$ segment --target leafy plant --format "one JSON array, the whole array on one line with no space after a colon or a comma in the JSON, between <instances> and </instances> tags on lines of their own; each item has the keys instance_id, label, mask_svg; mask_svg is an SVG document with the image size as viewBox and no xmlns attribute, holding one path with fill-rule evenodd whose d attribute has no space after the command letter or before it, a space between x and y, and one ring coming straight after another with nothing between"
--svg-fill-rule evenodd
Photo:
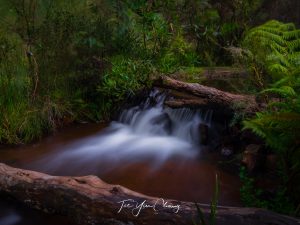
<instances>
[{"instance_id":1,"label":"leafy plant","mask_svg":"<svg viewBox=\"0 0 300 225\"><path fill-rule=\"evenodd\" d=\"M165 73L172 73L179 70L180 67L190 67L194 66L198 64L198 58L193 49L192 45L186 42L186 41L181 34L177 34L173 39L170 44L168 50L166 50L164 54L156 61L158 61L157 66L159 71Z\"/></svg>"},{"instance_id":2,"label":"leafy plant","mask_svg":"<svg viewBox=\"0 0 300 225\"><path fill-rule=\"evenodd\" d=\"M300 175L300 166L299 162L300 152L300 133L297 131L300 131L300 100L299 96L300 88L300 83L299 70L287 76L273 85L273 87L265 90L262 92L277 96L281 100L277 101L270 101L268 107L265 111L258 113L255 118L244 121L244 125L245 129L250 129L255 133L265 139L266 143L277 153L280 164L280 173L283 185L287 187L287 193L297 205L300 201L299 191L300 185L299 181Z\"/></svg>"},{"instance_id":3,"label":"leafy plant","mask_svg":"<svg viewBox=\"0 0 300 225\"><path fill-rule=\"evenodd\" d=\"M134 94L135 92L143 87L146 87L150 85L149 80L149 76L152 71L152 66L149 62L141 60L135 60L127 59L122 56L118 56L111 59L112 66L110 70L107 71L103 77L102 84L98 86L98 91L103 97L103 104L106 104L105 108L109 108L114 105L112 103L117 103L123 100L127 97Z\"/></svg>"},{"instance_id":4,"label":"leafy plant","mask_svg":"<svg viewBox=\"0 0 300 225\"><path fill-rule=\"evenodd\" d=\"M268 205L266 201L261 199L262 190L260 189L255 188L254 178L252 178L247 175L247 171L245 167L241 167L239 175L241 181L243 185L242 186L240 190L241 198L241 200L245 206L250 207L256 207L267 208L267 204Z\"/></svg>"},{"instance_id":5,"label":"leafy plant","mask_svg":"<svg viewBox=\"0 0 300 225\"><path fill-rule=\"evenodd\" d=\"M245 167L241 167L239 175L242 183L242 186L240 190L241 198L243 204L247 207L254 207L265 208L281 213L287 214L296 215L294 204L292 203L290 199L287 195L287 191L285 187L279 186L276 191L271 198L263 198L264 191L261 189L256 187L255 182L255 178L249 176Z\"/></svg>"},{"instance_id":6,"label":"leafy plant","mask_svg":"<svg viewBox=\"0 0 300 225\"><path fill-rule=\"evenodd\" d=\"M272 20L260 26L253 28L246 33L242 46L246 50L242 53L247 65L251 68L255 76L255 81L261 89L265 86L265 80L273 82L284 77L286 75L290 73L293 69L299 65L300 61L300 30L297 29L294 24L290 23L285 24L275 20ZM267 73L270 77L264 77L263 73ZM273 81L269 79L273 77Z\"/></svg>"}]
</instances>

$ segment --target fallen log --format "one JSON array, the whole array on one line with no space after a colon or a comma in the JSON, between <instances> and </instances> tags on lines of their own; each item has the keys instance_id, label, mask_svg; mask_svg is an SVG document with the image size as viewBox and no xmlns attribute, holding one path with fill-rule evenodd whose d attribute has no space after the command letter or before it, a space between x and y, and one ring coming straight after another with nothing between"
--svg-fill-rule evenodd
<instances>
[{"instance_id":1,"label":"fallen log","mask_svg":"<svg viewBox=\"0 0 300 225\"><path fill-rule=\"evenodd\" d=\"M242 79L246 78L246 80L249 76L249 75L248 71L240 68L234 67L198 67L191 75L189 72L180 70L175 72L169 75L174 79L181 80L192 80L196 81L215 80L226 80L230 79L231 80L238 79Z\"/></svg>"},{"instance_id":2,"label":"fallen log","mask_svg":"<svg viewBox=\"0 0 300 225\"><path fill-rule=\"evenodd\" d=\"M182 98L175 94L173 99L169 99L164 103L168 106L174 108L188 107L191 108L201 107L205 106L212 109L219 110L226 114L231 114L234 112L242 112L246 114L252 114L260 110L262 106L257 103L255 97L250 95L246 95L234 94L227 92L222 91L215 88L206 86L196 83L188 83L176 80L166 76L162 76L160 79L155 82L155 86L161 87L161 88L175 91L184 93L192 96L188 100L186 96Z\"/></svg>"},{"instance_id":3,"label":"fallen log","mask_svg":"<svg viewBox=\"0 0 300 225\"><path fill-rule=\"evenodd\" d=\"M21 169L14 168L0 163L0 193L8 195L29 206L49 213L65 215L76 222L81 225L88 224L97 224L106 225L119 224L164 225L174 224L179 225L185 225L192 224L192 219L196 217L196 211L193 203L150 197L130 190L118 185L111 185L104 182L95 176L73 177L59 177ZM291 225L300 224L300 220L293 218L277 214L263 209L247 208L223 207L218 207L217 216L216 220L218 225L251 225L249 224L264 225L268 224L277 225ZM209 206L200 204L206 219L209 217Z\"/></svg>"},{"instance_id":4,"label":"fallen log","mask_svg":"<svg viewBox=\"0 0 300 225\"><path fill-rule=\"evenodd\" d=\"M226 80L232 78L247 78L249 75L249 73L245 70L239 68L225 67L213 67L211 68L205 68L203 72L203 75L207 78L205 79L214 80Z\"/></svg>"}]
</instances>

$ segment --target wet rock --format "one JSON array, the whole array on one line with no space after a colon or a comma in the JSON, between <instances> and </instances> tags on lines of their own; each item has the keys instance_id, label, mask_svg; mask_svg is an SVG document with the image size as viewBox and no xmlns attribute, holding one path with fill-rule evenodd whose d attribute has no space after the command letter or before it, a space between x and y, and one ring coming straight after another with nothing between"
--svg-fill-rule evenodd
<instances>
[{"instance_id":1,"label":"wet rock","mask_svg":"<svg viewBox=\"0 0 300 225\"><path fill-rule=\"evenodd\" d=\"M161 125L164 130L168 133L171 133L172 129L172 122L169 115L166 113L164 113L152 119L151 122L153 124Z\"/></svg>"},{"instance_id":2,"label":"wet rock","mask_svg":"<svg viewBox=\"0 0 300 225\"><path fill-rule=\"evenodd\" d=\"M220 148L218 149L222 149L220 151L221 156L225 157L229 157L233 155L235 153L234 150L235 148L236 150L236 144L233 136L229 135L225 135L223 136L222 136Z\"/></svg>"},{"instance_id":3,"label":"wet rock","mask_svg":"<svg viewBox=\"0 0 300 225\"><path fill-rule=\"evenodd\" d=\"M277 169L278 163L278 159L276 155L274 154L269 154L266 156L266 160L265 165L267 170L271 172L275 172Z\"/></svg>"},{"instance_id":4,"label":"wet rock","mask_svg":"<svg viewBox=\"0 0 300 225\"><path fill-rule=\"evenodd\" d=\"M242 131L241 136L241 141L245 143L249 143L262 144L264 143L264 141L250 130L247 129L247 130Z\"/></svg>"},{"instance_id":5,"label":"wet rock","mask_svg":"<svg viewBox=\"0 0 300 225\"><path fill-rule=\"evenodd\" d=\"M234 152L232 147L223 147L221 150L221 155L227 157L228 157L232 156Z\"/></svg>"},{"instance_id":6,"label":"wet rock","mask_svg":"<svg viewBox=\"0 0 300 225\"><path fill-rule=\"evenodd\" d=\"M154 97L156 96L150 96L149 99L149 106L152 107L156 105L158 103L156 98Z\"/></svg>"},{"instance_id":7,"label":"wet rock","mask_svg":"<svg viewBox=\"0 0 300 225\"><path fill-rule=\"evenodd\" d=\"M264 165L265 160L265 156L262 152L262 147L261 145L251 144L249 145L248 145L243 153L242 160L242 162L246 167L249 173L252 173L257 171L263 167Z\"/></svg>"},{"instance_id":8,"label":"wet rock","mask_svg":"<svg viewBox=\"0 0 300 225\"><path fill-rule=\"evenodd\" d=\"M199 126L200 142L201 145L207 145L209 140L209 129L208 125L204 124L205 123L200 123Z\"/></svg>"},{"instance_id":9,"label":"wet rock","mask_svg":"<svg viewBox=\"0 0 300 225\"><path fill-rule=\"evenodd\" d=\"M224 135L222 138L221 142L222 146L227 146L232 144L232 137L229 135Z\"/></svg>"}]
</instances>

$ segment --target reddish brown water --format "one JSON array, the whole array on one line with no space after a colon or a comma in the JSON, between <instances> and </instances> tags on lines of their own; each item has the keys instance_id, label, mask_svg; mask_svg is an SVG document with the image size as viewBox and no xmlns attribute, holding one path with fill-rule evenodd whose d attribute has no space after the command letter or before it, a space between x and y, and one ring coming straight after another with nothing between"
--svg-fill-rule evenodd
<instances>
[{"instance_id":1,"label":"reddish brown water","mask_svg":"<svg viewBox=\"0 0 300 225\"><path fill-rule=\"evenodd\" d=\"M120 163L111 170L104 169L110 167L110 162L101 160L101 165L94 166L92 168L88 166L70 170L76 165L76 161L71 161L65 162L63 166L54 171L50 171L37 162L46 155L50 153L59 151L57 154L63 153L65 148L77 140L99 133L106 126L103 124L85 124L83 125L77 125L64 129L52 136L45 138L36 144L14 148L6 148L0 149L0 161L10 165L27 169L32 169L57 175L85 175L92 174L97 175L106 182L114 184L119 184L131 189L148 195L165 198L169 198L187 201L195 201L205 203L209 203L213 194L215 182L215 175L218 174L220 181L220 196L219 201L220 205L240 206L239 190L240 184L238 177L221 170L216 166L217 158L213 155L209 155L204 158L200 157L183 160L177 157L173 157L164 162L160 167L153 169L150 162L146 160L141 161L137 160L130 163ZM24 224L28 225L43 224L72 224L62 218L55 218L33 211L17 207L16 205L2 201L0 204L0 225L11 225L9 224L1 223L1 219L5 218L10 215L17 214L20 219L17 223L10 224ZM49 219L52 218L50 222L46 223Z\"/></svg>"}]
</instances>

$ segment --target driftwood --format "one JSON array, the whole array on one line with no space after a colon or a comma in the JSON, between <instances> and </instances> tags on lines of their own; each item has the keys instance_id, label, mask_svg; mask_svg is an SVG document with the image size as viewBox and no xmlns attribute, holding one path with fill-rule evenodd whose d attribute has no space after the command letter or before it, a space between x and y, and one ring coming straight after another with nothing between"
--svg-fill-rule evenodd
<instances>
[{"instance_id":1,"label":"driftwood","mask_svg":"<svg viewBox=\"0 0 300 225\"><path fill-rule=\"evenodd\" d=\"M195 205L192 203L156 198L143 195L118 185L111 185L104 182L95 176L75 177L62 177L52 176L36 172L14 168L0 163L0 192L10 196L23 203L33 208L41 210L50 213L54 213L64 215L81 225L86 224L135 224L166 225L170 224L183 225L192 224L192 220L196 215ZM249 208L219 207L217 213L217 225L251 225L249 224L263 225L269 224L276 225L291 225L300 224L300 220L285 216L261 209ZM209 205L200 205L207 219L209 215ZM144 206L141 210L139 206ZM123 208L121 208L123 202Z\"/></svg>"},{"instance_id":2,"label":"driftwood","mask_svg":"<svg viewBox=\"0 0 300 225\"><path fill-rule=\"evenodd\" d=\"M242 112L246 114L252 114L258 111L261 107L256 101L254 96L248 95L244 95L234 94L222 91L215 88L202 85L195 83L188 83L176 80L166 76L162 76L160 79L155 82L155 85L164 89L172 90L171 95L175 98L169 99L164 103L168 106L174 108L188 107L191 108L206 107L212 109L219 110L226 114L231 114L238 111ZM185 96L181 96L182 93Z\"/></svg>"}]
</instances>

